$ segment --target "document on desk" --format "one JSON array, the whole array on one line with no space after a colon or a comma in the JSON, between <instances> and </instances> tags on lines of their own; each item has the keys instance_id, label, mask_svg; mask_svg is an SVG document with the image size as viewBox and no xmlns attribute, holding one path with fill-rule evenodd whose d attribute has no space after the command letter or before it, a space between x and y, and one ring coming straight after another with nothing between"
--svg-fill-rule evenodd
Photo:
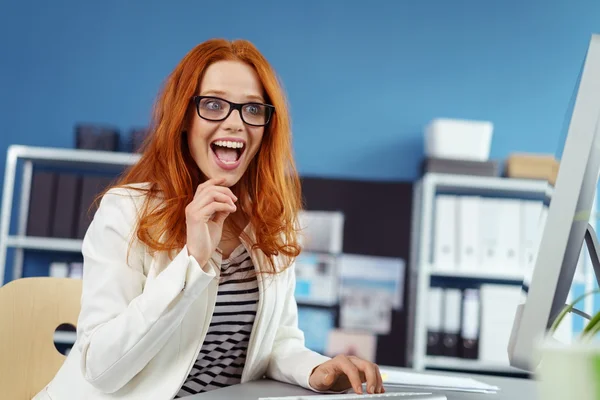
<instances>
[{"instance_id":1,"label":"document on desk","mask_svg":"<svg viewBox=\"0 0 600 400\"><path fill-rule=\"evenodd\" d=\"M430 390L436 390L455 391L494 394L500 390L497 386L489 385L471 378L466 378L458 376L450 376L403 371L380 368L383 380L384 386L395 387L409 387Z\"/></svg>"}]
</instances>

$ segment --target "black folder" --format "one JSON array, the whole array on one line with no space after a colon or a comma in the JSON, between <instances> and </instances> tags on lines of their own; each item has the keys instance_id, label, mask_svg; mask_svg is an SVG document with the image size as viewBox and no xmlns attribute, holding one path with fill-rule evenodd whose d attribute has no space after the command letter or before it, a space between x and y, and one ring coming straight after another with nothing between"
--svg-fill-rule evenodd
<instances>
[{"instance_id":1,"label":"black folder","mask_svg":"<svg viewBox=\"0 0 600 400\"><path fill-rule=\"evenodd\" d=\"M77 238L77 231L79 212L79 198L81 182L80 176L70 173L58 173L56 193L56 203L51 235L54 237L61 238Z\"/></svg>"},{"instance_id":2,"label":"black folder","mask_svg":"<svg viewBox=\"0 0 600 400\"><path fill-rule=\"evenodd\" d=\"M28 236L43 237L49 237L51 233L51 228L54 214L54 210L56 183L57 178L55 172L39 171L34 171L32 177L26 233Z\"/></svg>"},{"instance_id":3,"label":"black folder","mask_svg":"<svg viewBox=\"0 0 600 400\"><path fill-rule=\"evenodd\" d=\"M83 239L95 214L97 204L94 203L98 195L102 193L112 182L112 178L104 176L85 175L82 180L80 196L79 214L77 232L77 238Z\"/></svg>"}]
</instances>

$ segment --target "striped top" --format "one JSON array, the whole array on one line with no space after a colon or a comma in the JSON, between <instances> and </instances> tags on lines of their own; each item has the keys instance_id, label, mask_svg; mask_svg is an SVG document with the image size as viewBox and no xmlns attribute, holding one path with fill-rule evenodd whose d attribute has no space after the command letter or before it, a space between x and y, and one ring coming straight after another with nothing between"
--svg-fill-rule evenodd
<instances>
[{"instance_id":1,"label":"striped top","mask_svg":"<svg viewBox=\"0 0 600 400\"><path fill-rule=\"evenodd\" d=\"M200 352L196 361L187 378L175 398L179 398L240 383L250 337L258 305L259 291L252 261L244 246L240 245L231 254L229 258L222 261L220 282L213 316Z\"/></svg>"}]
</instances>

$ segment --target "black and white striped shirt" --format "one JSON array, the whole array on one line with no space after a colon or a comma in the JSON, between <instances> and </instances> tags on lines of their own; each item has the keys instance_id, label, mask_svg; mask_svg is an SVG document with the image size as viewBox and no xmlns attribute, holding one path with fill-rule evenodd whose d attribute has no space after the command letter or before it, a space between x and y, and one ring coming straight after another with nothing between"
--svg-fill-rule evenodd
<instances>
[{"instance_id":1,"label":"black and white striped shirt","mask_svg":"<svg viewBox=\"0 0 600 400\"><path fill-rule=\"evenodd\" d=\"M222 261L220 282L213 316L199 355L186 380L176 396L178 398L240 383L250 337L256 313L259 296L258 285L252 261L244 246L240 245L231 254L228 259Z\"/></svg>"}]
</instances>

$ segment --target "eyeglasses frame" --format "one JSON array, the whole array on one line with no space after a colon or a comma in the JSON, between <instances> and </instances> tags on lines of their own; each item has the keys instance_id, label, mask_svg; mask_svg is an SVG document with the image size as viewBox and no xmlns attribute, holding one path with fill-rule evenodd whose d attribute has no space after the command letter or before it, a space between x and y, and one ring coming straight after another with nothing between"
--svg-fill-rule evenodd
<instances>
[{"instance_id":1,"label":"eyeglasses frame","mask_svg":"<svg viewBox=\"0 0 600 400\"><path fill-rule=\"evenodd\" d=\"M275 112L275 107L269 104L257 102L235 103L217 96L203 96L197 95L192 97L192 101L194 101L196 108L197 113L199 117L204 119L208 121L217 122L223 121L227 119L234 110L238 110L241 120L246 124L250 126L259 127L266 127L270 123L272 116ZM199 105L201 100L207 98L220 100L229 104L229 111L223 118L219 119L210 119L205 117L200 114ZM267 121L263 124L253 124L249 123L244 119L242 111L242 107L248 105L260 105L265 107L270 110Z\"/></svg>"}]
</instances>

